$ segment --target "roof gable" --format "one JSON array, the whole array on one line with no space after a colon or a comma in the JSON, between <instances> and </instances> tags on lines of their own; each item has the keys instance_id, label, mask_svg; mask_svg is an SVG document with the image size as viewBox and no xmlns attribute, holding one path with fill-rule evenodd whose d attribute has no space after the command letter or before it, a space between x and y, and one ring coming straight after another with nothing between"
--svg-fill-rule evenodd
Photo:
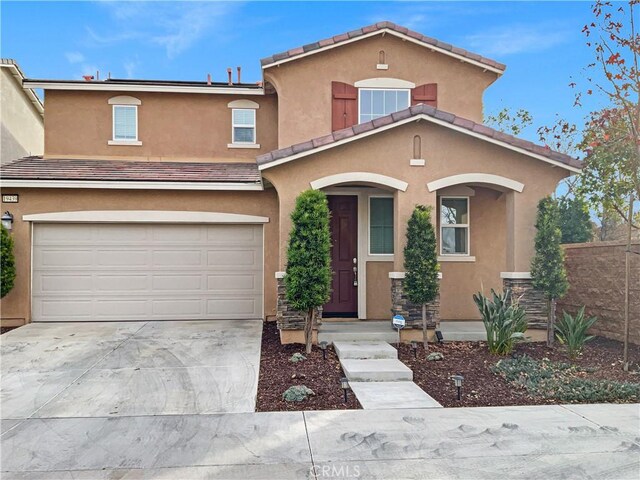
<instances>
[{"instance_id":1,"label":"roof gable","mask_svg":"<svg viewBox=\"0 0 640 480\"><path fill-rule=\"evenodd\" d=\"M501 75L506 68L504 64L452 45L424 35L388 21L384 21L355 30L286 51L261 59L262 68L264 69L301 58L346 44L373 36L387 33L423 46L432 50L455 58Z\"/></svg>"},{"instance_id":2,"label":"roof gable","mask_svg":"<svg viewBox=\"0 0 640 480\"><path fill-rule=\"evenodd\" d=\"M580 172L582 165L581 161L573 157L554 151L547 147L509 135L486 126L424 104L419 104L384 117L378 118L372 121L355 125L351 127L336 131L331 134L270 152L257 157L258 169L263 170L304 157L409 123L423 119L435 124L439 125L519 153L565 169L574 172Z\"/></svg>"}]
</instances>

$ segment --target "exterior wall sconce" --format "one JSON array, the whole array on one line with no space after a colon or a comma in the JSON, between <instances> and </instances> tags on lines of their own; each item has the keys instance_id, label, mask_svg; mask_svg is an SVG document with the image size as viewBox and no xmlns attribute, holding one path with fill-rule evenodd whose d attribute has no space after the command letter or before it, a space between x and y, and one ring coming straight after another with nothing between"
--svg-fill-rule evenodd
<instances>
[{"instance_id":1,"label":"exterior wall sconce","mask_svg":"<svg viewBox=\"0 0 640 480\"><path fill-rule=\"evenodd\" d=\"M10 231L12 230L14 216L8 211L7 211L2 215L1 220L1 222L3 227Z\"/></svg>"}]
</instances>

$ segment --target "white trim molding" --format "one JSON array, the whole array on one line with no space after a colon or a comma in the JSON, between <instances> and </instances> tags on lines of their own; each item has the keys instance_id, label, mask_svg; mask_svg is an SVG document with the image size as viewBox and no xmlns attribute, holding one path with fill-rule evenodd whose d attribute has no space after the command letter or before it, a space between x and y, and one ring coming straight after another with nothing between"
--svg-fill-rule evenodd
<instances>
[{"instance_id":1,"label":"white trim molding","mask_svg":"<svg viewBox=\"0 0 640 480\"><path fill-rule=\"evenodd\" d=\"M228 103L228 108L245 109L258 109L261 107L258 103L251 100L242 99L240 100L235 100Z\"/></svg>"},{"instance_id":2,"label":"white trim molding","mask_svg":"<svg viewBox=\"0 0 640 480\"><path fill-rule=\"evenodd\" d=\"M531 279L531 275L530 272L501 272L500 274L500 278L505 279Z\"/></svg>"},{"instance_id":3,"label":"white trim molding","mask_svg":"<svg viewBox=\"0 0 640 480\"><path fill-rule=\"evenodd\" d=\"M464 255L441 255L437 257L437 261L441 263L454 262L476 262L476 256Z\"/></svg>"},{"instance_id":4,"label":"white trim molding","mask_svg":"<svg viewBox=\"0 0 640 480\"><path fill-rule=\"evenodd\" d=\"M357 88L371 88L394 89L412 89L416 87L415 83L409 81L393 78L386 78L381 77L377 78L373 78L362 80L355 82L354 86Z\"/></svg>"},{"instance_id":5,"label":"white trim molding","mask_svg":"<svg viewBox=\"0 0 640 480\"><path fill-rule=\"evenodd\" d=\"M275 278L278 279L283 279L285 277L286 273L285 271L276 271L275 274Z\"/></svg>"},{"instance_id":6,"label":"white trim molding","mask_svg":"<svg viewBox=\"0 0 640 480\"><path fill-rule=\"evenodd\" d=\"M270 222L268 217L239 214L212 212L178 211L160 211L146 210L140 211L130 210L88 211L60 212L24 215L22 220L29 222L64 223L178 223L201 224L262 224Z\"/></svg>"},{"instance_id":7,"label":"white trim molding","mask_svg":"<svg viewBox=\"0 0 640 480\"><path fill-rule=\"evenodd\" d=\"M481 173L466 173L442 178L428 183L427 187L431 193L432 192L444 188L456 185L473 183L477 183L495 185L503 187L521 193L525 186L523 183L498 175Z\"/></svg>"},{"instance_id":8,"label":"white trim molding","mask_svg":"<svg viewBox=\"0 0 640 480\"><path fill-rule=\"evenodd\" d=\"M368 172L348 172L327 176L310 182L311 189L317 190L331 186L347 183L358 183L380 185L386 186L401 191L406 191L408 187L408 183L392 177Z\"/></svg>"},{"instance_id":9,"label":"white trim molding","mask_svg":"<svg viewBox=\"0 0 640 480\"><path fill-rule=\"evenodd\" d=\"M234 149L260 149L261 145L260 144L250 143L245 144L239 143L229 143L228 145L227 143L227 148Z\"/></svg>"},{"instance_id":10,"label":"white trim molding","mask_svg":"<svg viewBox=\"0 0 640 480\"><path fill-rule=\"evenodd\" d=\"M426 164L426 160L424 159L410 159L410 166L425 166Z\"/></svg>"},{"instance_id":11,"label":"white trim molding","mask_svg":"<svg viewBox=\"0 0 640 480\"><path fill-rule=\"evenodd\" d=\"M404 279L406 275L406 272L389 272L388 276L389 276L390 279ZM442 279L444 277L443 276L442 272L438 272L438 279Z\"/></svg>"},{"instance_id":12,"label":"white trim molding","mask_svg":"<svg viewBox=\"0 0 640 480\"><path fill-rule=\"evenodd\" d=\"M133 141L125 140L110 140L106 143L111 146L142 146L142 142L138 140Z\"/></svg>"},{"instance_id":13,"label":"white trim molding","mask_svg":"<svg viewBox=\"0 0 640 480\"><path fill-rule=\"evenodd\" d=\"M22 180L2 179L2 185L6 188L63 188L96 189L137 190L191 190L214 191L219 190L223 191L246 190L264 190L263 185L258 183L212 182L166 182L144 181L100 181L78 180Z\"/></svg>"},{"instance_id":14,"label":"white trim molding","mask_svg":"<svg viewBox=\"0 0 640 480\"><path fill-rule=\"evenodd\" d=\"M108 100L108 104L113 105L141 105L142 101L134 97L125 95L120 96L112 97Z\"/></svg>"}]
</instances>

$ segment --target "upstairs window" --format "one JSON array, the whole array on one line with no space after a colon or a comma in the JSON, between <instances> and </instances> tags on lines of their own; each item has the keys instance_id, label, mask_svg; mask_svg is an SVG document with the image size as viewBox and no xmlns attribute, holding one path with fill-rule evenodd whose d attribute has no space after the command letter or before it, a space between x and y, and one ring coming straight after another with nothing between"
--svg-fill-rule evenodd
<instances>
[{"instance_id":1,"label":"upstairs window","mask_svg":"<svg viewBox=\"0 0 640 480\"><path fill-rule=\"evenodd\" d=\"M137 115L137 105L113 105L113 141L138 141Z\"/></svg>"},{"instance_id":2,"label":"upstairs window","mask_svg":"<svg viewBox=\"0 0 640 480\"><path fill-rule=\"evenodd\" d=\"M233 144L256 144L256 113L255 109L232 109L232 125L233 135L232 140Z\"/></svg>"},{"instance_id":3,"label":"upstairs window","mask_svg":"<svg viewBox=\"0 0 640 480\"><path fill-rule=\"evenodd\" d=\"M394 222L393 203L393 198L389 197L370 197L369 220L369 227L370 231L369 240L369 250L371 255L389 255L394 253L394 231L393 226Z\"/></svg>"},{"instance_id":4,"label":"upstairs window","mask_svg":"<svg viewBox=\"0 0 640 480\"><path fill-rule=\"evenodd\" d=\"M373 89L359 88L359 123L367 122L410 107L410 89Z\"/></svg>"},{"instance_id":5,"label":"upstairs window","mask_svg":"<svg viewBox=\"0 0 640 480\"><path fill-rule=\"evenodd\" d=\"M440 235L441 255L469 255L469 197L440 197Z\"/></svg>"}]
</instances>

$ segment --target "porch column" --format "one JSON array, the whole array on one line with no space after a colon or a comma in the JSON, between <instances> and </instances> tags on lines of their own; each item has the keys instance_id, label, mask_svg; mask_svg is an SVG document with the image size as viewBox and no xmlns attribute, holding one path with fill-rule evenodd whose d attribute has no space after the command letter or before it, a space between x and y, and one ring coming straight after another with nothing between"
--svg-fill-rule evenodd
<instances>
[{"instance_id":1,"label":"porch column","mask_svg":"<svg viewBox=\"0 0 640 480\"><path fill-rule=\"evenodd\" d=\"M518 299L520 305L526 312L529 326L535 328L544 328L546 324L546 302L541 292L533 288L530 272L530 263L534 255L535 221L536 209L524 207L524 194L509 190L506 194L506 225L507 229L506 236L507 240L506 257L506 271L501 273L503 288L511 290L513 299Z\"/></svg>"},{"instance_id":2,"label":"porch column","mask_svg":"<svg viewBox=\"0 0 640 480\"><path fill-rule=\"evenodd\" d=\"M432 207L431 216L435 228L436 223L436 192L429 192L425 185L421 185L417 183L409 186L405 192L396 190L394 194L394 270L399 272L404 270L404 258L403 253L406 241L407 224L416 205L420 204Z\"/></svg>"}]
</instances>

